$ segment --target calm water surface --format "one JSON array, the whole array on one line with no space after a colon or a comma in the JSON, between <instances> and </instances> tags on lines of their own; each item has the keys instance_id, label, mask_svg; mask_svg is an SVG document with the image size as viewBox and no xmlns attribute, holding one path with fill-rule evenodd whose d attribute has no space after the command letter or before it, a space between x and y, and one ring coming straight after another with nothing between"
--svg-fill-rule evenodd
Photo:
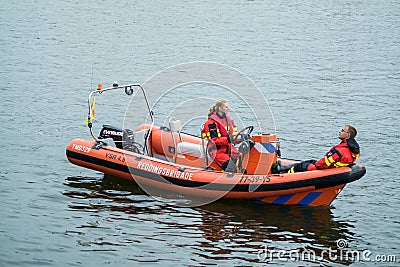
<instances>
[{"instance_id":1,"label":"calm water surface","mask_svg":"<svg viewBox=\"0 0 400 267\"><path fill-rule=\"evenodd\" d=\"M2 129L0 172L0 266L129 266L161 264L167 266L203 266L207 265L248 266L272 264L278 266L372 266L394 266L400 262L400 226L398 185L399 161L400 41L400 1L378 1L233 1L205 2L181 1L174 3L163 1L140 2L122 1L66 1L60 2L26 1L22 3L5 0L0 6L0 91L1 95L0 118ZM91 87L98 82L110 84L114 81L143 82L156 73L172 65L197 60L218 62L238 69L255 82L268 100L275 118L277 133L281 139L283 156L293 158L318 157L337 142L337 133L346 122L355 125L359 132L358 140L362 148L361 162L368 168L364 179L348 185L329 208L285 207L238 201L221 201L197 208L180 208L146 195L137 187L70 164L65 157L65 146L75 137L90 137L85 126L86 98ZM340 251L332 252L333 258L322 253L337 248L339 238L347 242L346 250L372 253L369 257L394 255L397 262L371 262L340 258ZM298 251L310 250L325 256L315 261L306 258L291 262L288 257L259 260L265 247L271 250ZM119 103L123 109L115 111L122 117L125 103ZM117 120L114 115L103 122L110 123Z\"/></svg>"}]
</instances>

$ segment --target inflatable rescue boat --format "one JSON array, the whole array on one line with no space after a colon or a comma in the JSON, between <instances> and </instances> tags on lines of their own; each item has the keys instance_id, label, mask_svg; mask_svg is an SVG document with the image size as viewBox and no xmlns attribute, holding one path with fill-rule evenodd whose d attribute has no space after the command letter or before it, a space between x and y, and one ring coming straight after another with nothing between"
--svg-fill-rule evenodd
<instances>
[{"instance_id":1,"label":"inflatable rescue boat","mask_svg":"<svg viewBox=\"0 0 400 267\"><path fill-rule=\"evenodd\" d=\"M366 168L359 163L348 167L292 173L271 174L271 167L278 160L279 142L275 134L259 134L251 135L253 127L249 126L238 133L242 141L237 146L242 155L240 162L240 173L223 172L214 162L208 151L208 141L196 136L182 132L179 120L170 120L168 126L158 126L154 125L153 113L148 103L144 88L138 84L119 85L115 84L108 88L100 88L90 93L88 101L88 114L87 123L93 140L77 139L70 142L66 150L66 154L69 161L74 164L135 182L148 193L154 195L163 195L162 192L171 192L183 197L204 198L215 200L221 198L231 198L257 200L268 203L279 204L290 204L312 206L323 206L330 205L346 184L360 179L366 172ZM123 129L109 125L103 125L98 137L94 135L92 130L94 109L94 100L95 96L106 91L123 89L128 96L135 90L141 91L147 104L148 112L151 122L137 126L135 130ZM296 162L283 159L279 159L285 164Z\"/></svg>"}]
</instances>

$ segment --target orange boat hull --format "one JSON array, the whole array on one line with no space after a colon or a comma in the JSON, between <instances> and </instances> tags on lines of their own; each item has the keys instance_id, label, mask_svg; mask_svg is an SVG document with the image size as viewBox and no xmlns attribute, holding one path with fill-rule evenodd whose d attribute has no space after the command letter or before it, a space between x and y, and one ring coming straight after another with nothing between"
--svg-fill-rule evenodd
<instances>
[{"instance_id":1,"label":"orange boat hull","mask_svg":"<svg viewBox=\"0 0 400 267\"><path fill-rule=\"evenodd\" d=\"M360 179L366 172L362 165L356 165L348 167L299 173L274 175L268 174L247 175L227 173L186 166L142 155L110 146L95 147L95 142L83 139L75 139L68 146L66 152L68 160L72 163L77 165L136 182L147 192L151 194L168 191L172 191L184 196L192 196L212 199L225 198L252 199L275 204L291 204L311 206L323 206L330 205L347 183Z\"/></svg>"}]
</instances>

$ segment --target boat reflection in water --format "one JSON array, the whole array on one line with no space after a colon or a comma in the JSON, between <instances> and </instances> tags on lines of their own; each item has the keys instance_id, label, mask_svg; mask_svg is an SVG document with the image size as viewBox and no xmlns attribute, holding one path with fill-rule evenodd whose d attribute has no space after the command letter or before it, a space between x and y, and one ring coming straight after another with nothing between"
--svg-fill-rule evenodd
<instances>
[{"instance_id":1,"label":"boat reflection in water","mask_svg":"<svg viewBox=\"0 0 400 267\"><path fill-rule=\"evenodd\" d=\"M171 257L170 261L174 259L178 250L184 248L185 254L181 262L193 264L203 264L236 260L238 264L263 261L272 262L279 262L286 257L286 265L296 256L295 252L313 251L314 255L307 254L309 259L300 258L294 263L296 267L300 260L304 262L316 261L333 262L348 265L351 261L340 257L336 242L341 239L351 241L353 224L339 221L332 214L331 207L312 207L274 205L245 200L220 200L204 206L191 208L179 207L149 196L133 183L113 177L105 176L104 178L78 177L67 177L65 184L69 187L63 194L73 199L69 205L69 210L79 212L85 222L68 232L72 235L76 234L78 244L85 244L86 251L119 251L124 247L129 249L129 259L134 261L159 262L160 258ZM98 237L88 238L85 228L99 228ZM155 241L162 247L155 252L150 250ZM272 251L286 251L278 255L273 255ZM86 236L87 240L82 240L82 236Z\"/></svg>"}]
</instances>

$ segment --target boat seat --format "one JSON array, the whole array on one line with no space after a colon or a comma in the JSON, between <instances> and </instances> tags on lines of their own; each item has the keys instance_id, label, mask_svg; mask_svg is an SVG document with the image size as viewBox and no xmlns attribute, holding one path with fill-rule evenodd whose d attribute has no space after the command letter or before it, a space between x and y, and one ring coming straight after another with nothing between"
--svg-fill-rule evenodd
<instances>
[{"instance_id":1,"label":"boat seat","mask_svg":"<svg viewBox=\"0 0 400 267\"><path fill-rule=\"evenodd\" d=\"M188 142L184 142L184 141L177 144L177 153L187 155L205 160L206 160L205 148L200 144L196 144Z\"/></svg>"},{"instance_id":2,"label":"boat seat","mask_svg":"<svg viewBox=\"0 0 400 267\"><path fill-rule=\"evenodd\" d=\"M179 120L174 119L176 118L172 118L169 120L170 132L171 130L171 135L173 142L175 151L177 148L177 143L181 142L182 141L181 134L180 135L182 128L181 121ZM175 140L175 135L177 134L178 136L178 140Z\"/></svg>"},{"instance_id":3,"label":"boat seat","mask_svg":"<svg viewBox=\"0 0 400 267\"><path fill-rule=\"evenodd\" d=\"M176 152L175 163L194 167L201 168L211 168L212 170L216 170L220 171L222 169L214 162L212 157L206 153L206 146L201 143L194 143L182 141L182 142L178 143Z\"/></svg>"}]
</instances>

